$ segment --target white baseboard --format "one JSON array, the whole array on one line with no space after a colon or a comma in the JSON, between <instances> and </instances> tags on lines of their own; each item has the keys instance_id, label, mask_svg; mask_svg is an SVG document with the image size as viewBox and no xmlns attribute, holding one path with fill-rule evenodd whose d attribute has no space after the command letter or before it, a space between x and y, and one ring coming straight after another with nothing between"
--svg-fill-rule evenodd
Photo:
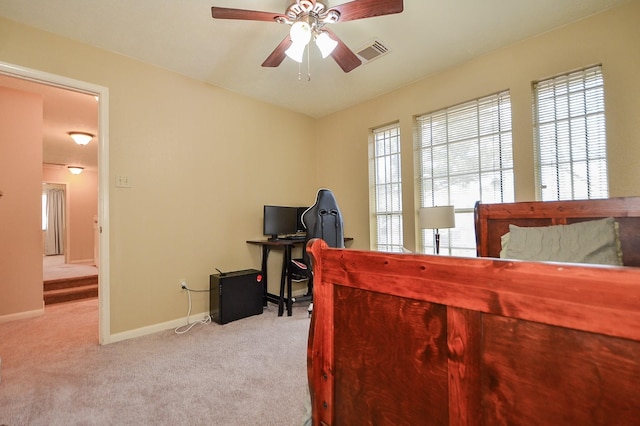
<instances>
[{"instance_id":1,"label":"white baseboard","mask_svg":"<svg viewBox=\"0 0 640 426\"><path fill-rule=\"evenodd\" d=\"M42 309L27 311L5 315L0 316L0 323L4 323L13 321L17 320L26 319L42 316L44 313L44 303Z\"/></svg>"},{"instance_id":2,"label":"white baseboard","mask_svg":"<svg viewBox=\"0 0 640 426\"><path fill-rule=\"evenodd\" d=\"M110 335L105 344L113 343L143 336L170 329L174 329L187 324L187 318L183 317L178 319L166 322L143 327L136 329ZM300 283L300 288L295 289L292 291L293 297L299 297L304 296L307 292L307 284L306 281L304 283ZM197 314L192 314L189 318L189 323L192 323L203 320L210 313L206 312L204 312Z\"/></svg>"},{"instance_id":3,"label":"white baseboard","mask_svg":"<svg viewBox=\"0 0 640 426\"><path fill-rule=\"evenodd\" d=\"M174 329L187 324L187 318L186 317L166 322L143 327L136 329L110 335L108 341L105 343L113 343L143 336L170 329ZM197 314L192 314L189 318L189 323L194 323L202 320L209 315L209 312L204 312Z\"/></svg>"}]
</instances>

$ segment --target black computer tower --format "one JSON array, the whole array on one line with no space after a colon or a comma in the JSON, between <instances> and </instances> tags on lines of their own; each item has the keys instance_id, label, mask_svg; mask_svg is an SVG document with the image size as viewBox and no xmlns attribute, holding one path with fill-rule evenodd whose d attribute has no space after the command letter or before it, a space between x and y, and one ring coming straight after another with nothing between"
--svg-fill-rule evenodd
<instances>
[{"instance_id":1,"label":"black computer tower","mask_svg":"<svg viewBox=\"0 0 640 426\"><path fill-rule=\"evenodd\" d=\"M250 316L263 313L263 308L264 286L262 274L259 270L252 269L210 275L210 313L212 320L220 324L225 324L229 322Z\"/></svg>"}]
</instances>

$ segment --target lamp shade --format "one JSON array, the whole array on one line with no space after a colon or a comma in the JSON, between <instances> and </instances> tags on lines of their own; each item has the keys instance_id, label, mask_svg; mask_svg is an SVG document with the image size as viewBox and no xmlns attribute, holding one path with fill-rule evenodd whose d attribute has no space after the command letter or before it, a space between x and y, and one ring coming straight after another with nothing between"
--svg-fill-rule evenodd
<instances>
[{"instance_id":1,"label":"lamp shade","mask_svg":"<svg viewBox=\"0 0 640 426\"><path fill-rule=\"evenodd\" d=\"M300 43L304 45L308 44L311 39L311 28L308 22L302 21L296 21L292 26L290 30L290 37L293 43Z\"/></svg>"},{"instance_id":2,"label":"lamp shade","mask_svg":"<svg viewBox=\"0 0 640 426\"><path fill-rule=\"evenodd\" d=\"M438 229L455 228L455 219L454 206L436 206L434 207L424 207L419 209L419 224L421 229Z\"/></svg>"},{"instance_id":3,"label":"lamp shade","mask_svg":"<svg viewBox=\"0 0 640 426\"><path fill-rule=\"evenodd\" d=\"M303 59L304 52L307 45L302 43L293 42L289 48L285 52L286 55L293 60L299 63L301 63Z\"/></svg>"},{"instance_id":4,"label":"lamp shade","mask_svg":"<svg viewBox=\"0 0 640 426\"><path fill-rule=\"evenodd\" d=\"M315 41L317 46L320 51L323 58L325 58L332 53L337 46L338 42L332 39L326 31L323 31L318 34Z\"/></svg>"},{"instance_id":5,"label":"lamp shade","mask_svg":"<svg viewBox=\"0 0 640 426\"><path fill-rule=\"evenodd\" d=\"M83 170L85 168L78 166L67 166L69 171L73 174L75 175L79 175Z\"/></svg>"}]
</instances>

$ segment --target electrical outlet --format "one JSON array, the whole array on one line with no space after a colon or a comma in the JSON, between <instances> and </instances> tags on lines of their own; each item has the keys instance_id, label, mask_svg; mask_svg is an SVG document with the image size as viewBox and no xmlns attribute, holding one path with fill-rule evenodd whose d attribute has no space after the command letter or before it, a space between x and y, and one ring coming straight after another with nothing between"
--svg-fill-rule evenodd
<instances>
[{"instance_id":1,"label":"electrical outlet","mask_svg":"<svg viewBox=\"0 0 640 426\"><path fill-rule=\"evenodd\" d=\"M184 290L188 289L187 284L187 282L185 278L177 280L179 281L180 288Z\"/></svg>"}]
</instances>

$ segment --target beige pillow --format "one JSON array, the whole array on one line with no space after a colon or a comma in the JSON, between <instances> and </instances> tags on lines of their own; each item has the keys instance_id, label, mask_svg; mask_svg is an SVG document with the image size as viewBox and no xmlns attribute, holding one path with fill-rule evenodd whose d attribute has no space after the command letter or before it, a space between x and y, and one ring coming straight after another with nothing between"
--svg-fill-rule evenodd
<instances>
[{"instance_id":1,"label":"beige pillow","mask_svg":"<svg viewBox=\"0 0 640 426\"><path fill-rule=\"evenodd\" d=\"M505 258L507 257L506 253L508 248L510 233L508 232L501 236L501 245L500 258Z\"/></svg>"},{"instance_id":2,"label":"beige pillow","mask_svg":"<svg viewBox=\"0 0 640 426\"><path fill-rule=\"evenodd\" d=\"M622 256L618 232L618 225L612 217L598 220L576 223L568 225L558 225L542 227L521 227L514 225L509 225L510 232L502 236L502 249L500 256L506 258L536 261L551 261L613 265L622 266Z\"/></svg>"}]
</instances>

